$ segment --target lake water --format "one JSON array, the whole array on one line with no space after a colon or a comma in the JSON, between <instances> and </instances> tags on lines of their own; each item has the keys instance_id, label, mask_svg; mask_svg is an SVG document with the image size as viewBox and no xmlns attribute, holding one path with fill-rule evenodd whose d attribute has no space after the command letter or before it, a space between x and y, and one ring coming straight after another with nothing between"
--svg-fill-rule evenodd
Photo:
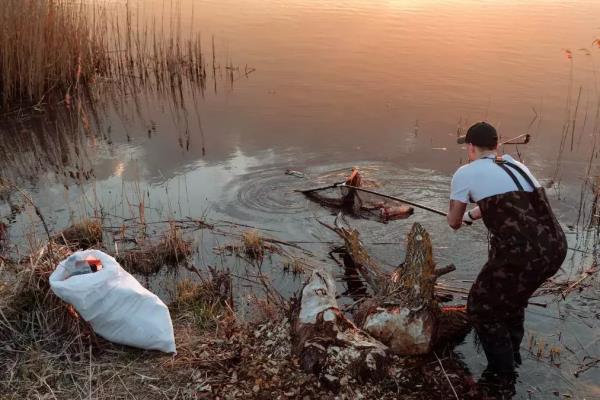
<instances>
[{"instance_id":1,"label":"lake water","mask_svg":"<svg viewBox=\"0 0 600 400\"><path fill-rule=\"evenodd\" d=\"M97 209L109 218L136 216L143 199L147 220L206 216L213 221L225 220L257 227L282 240L305 242L337 241L316 219L331 223L331 213L293 191L315 183L334 182L356 165L380 185L378 190L442 209L446 209L451 175L465 160L465 149L456 144L456 134L480 119L494 123L504 140L528 132L533 141L523 146L505 146L504 150L520 157L545 185L572 247L589 252L571 251L563 270L575 277L596 259L597 236L586 229L590 216L593 177L599 175L600 119L600 46L593 41L600 37L600 1L487 1L455 0L323 1L301 0L183 1L176 13L183 37L199 31L206 54L211 55L212 38L219 67L213 82L201 93L187 86L179 106L165 93L143 91L102 102L98 122L102 135L72 136L48 113L17 122L3 118L1 175L16 180L29 191L54 230ZM530 355L521 367L517 398L550 398L555 390L580 398L600 398L598 368L573 377L584 357L600 357L597 286L590 300L575 299L528 312L527 332L563 349L565 360L559 369ZM487 247L486 230L481 224L452 233L441 216L417 210L412 218L383 225L374 221L353 220L371 253L387 265L397 265L404 257L404 238L414 220L422 223L431 234L439 264L456 263L455 281L472 280L485 260ZM194 235L197 248L196 267L220 264L240 269L239 260L214 255L214 247L228 243L229 239L208 233ZM0 207L1 217L10 221L10 239L22 243L36 220L31 213L19 212L6 201ZM146 0L129 6L136 18L154 23L171 19L172 2ZM291 295L303 281L278 272L276 259L265 267L282 294ZM485 358L474 351L471 339L457 349L476 376L485 367ZM328 244L306 243L304 247L340 275L327 255ZM76 179L67 172L83 168L93 169L93 180ZM45 160L60 158L67 173L53 171ZM228 63L239 67L232 82L224 77ZM51 131L52 143L60 143L61 155L57 158L56 145L38 139ZM306 179L283 174L287 168L304 172ZM163 275L147 283L158 288L167 279ZM110 5L119 13L124 5L117 2Z\"/></svg>"}]
</instances>

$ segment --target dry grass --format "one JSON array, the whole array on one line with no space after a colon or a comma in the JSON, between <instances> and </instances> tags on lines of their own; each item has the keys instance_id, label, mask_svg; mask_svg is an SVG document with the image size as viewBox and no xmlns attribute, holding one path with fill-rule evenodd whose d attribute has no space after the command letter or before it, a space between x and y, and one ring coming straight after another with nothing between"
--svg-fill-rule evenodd
<instances>
[{"instance_id":1,"label":"dry grass","mask_svg":"<svg viewBox=\"0 0 600 400\"><path fill-rule=\"evenodd\" d=\"M40 104L52 93L60 93L63 97L80 86L89 84L96 74L106 69L107 61L107 48L97 33L86 7L90 7L90 3L77 3L65 0L4 0L0 9L0 70L0 101L3 108L24 103L31 104Z\"/></svg>"},{"instance_id":2,"label":"dry grass","mask_svg":"<svg viewBox=\"0 0 600 400\"><path fill-rule=\"evenodd\" d=\"M285 262L283 268L284 272L290 272L294 275L299 275L304 274L307 268L307 267L306 263L299 259L295 257L289 257L286 263Z\"/></svg>"},{"instance_id":3,"label":"dry grass","mask_svg":"<svg viewBox=\"0 0 600 400\"><path fill-rule=\"evenodd\" d=\"M49 277L59 261L71 254L71 250L65 246L60 246L53 243L33 254L19 264L10 265L5 273L10 276L11 284L0 287L0 342L11 344L3 349L9 353L13 352L20 357L23 351L27 352L31 350L55 352L59 353L68 351L74 354L85 351L86 345L95 340L94 336L89 330L86 323L68 306L51 293L49 283Z\"/></svg>"},{"instance_id":4,"label":"dry grass","mask_svg":"<svg viewBox=\"0 0 600 400\"><path fill-rule=\"evenodd\" d=\"M103 233L102 226L99 220L91 219L86 219L67 228L55 236L55 239L59 244L67 246L73 250L86 249L99 246L103 240Z\"/></svg>"},{"instance_id":5,"label":"dry grass","mask_svg":"<svg viewBox=\"0 0 600 400\"><path fill-rule=\"evenodd\" d=\"M260 235L258 231L254 230L243 232L242 237L243 247L245 252L247 256L254 260L261 259L264 255L265 251L265 247L264 242Z\"/></svg>"},{"instance_id":6,"label":"dry grass","mask_svg":"<svg viewBox=\"0 0 600 400\"><path fill-rule=\"evenodd\" d=\"M201 330L211 329L217 327L219 322L225 318L231 318L233 315L231 285L231 277L226 273L220 273L213 271L212 279L202 282L196 282L189 280L185 280L180 282L177 287L177 295L171 307L178 313L179 317L190 322Z\"/></svg>"},{"instance_id":7,"label":"dry grass","mask_svg":"<svg viewBox=\"0 0 600 400\"><path fill-rule=\"evenodd\" d=\"M149 399L171 397L177 392L190 399L211 386L204 386L201 370L212 370L213 380L221 375L226 362L239 356L239 347L223 336L207 329L221 327L222 321L232 324L224 305L230 285L226 274L214 274L216 279L199 284L190 283L182 284L178 299L172 310L179 353L177 359L165 354L145 351L112 344L95 336L73 310L51 292L48 279L58 260L66 257L71 253L67 246L46 246L23 263L16 265L0 264L0 276L5 284L0 285L0 363L0 398L28 399L33 398L135 398L133 392L144 393L152 383L153 389L143 396ZM210 325L206 323L198 330L198 309L203 301L213 310ZM218 329L222 334L226 329Z\"/></svg>"},{"instance_id":8,"label":"dry grass","mask_svg":"<svg viewBox=\"0 0 600 400\"><path fill-rule=\"evenodd\" d=\"M276 254L283 255L287 253L280 246L288 243L279 240L263 237L258 231L253 229L239 234L232 235L240 238L237 243L215 248L216 251L221 253L226 252L233 254L243 259L251 264L258 265L262 262L265 255L268 254Z\"/></svg>"},{"instance_id":9,"label":"dry grass","mask_svg":"<svg viewBox=\"0 0 600 400\"><path fill-rule=\"evenodd\" d=\"M185 262L192 253L192 245L188 240L184 239L181 231L175 225L171 225L161 240L155 243L148 241L131 250L124 252L116 257L117 261L130 273L138 273L146 275L156 273L165 265L176 267L181 263Z\"/></svg>"},{"instance_id":10,"label":"dry grass","mask_svg":"<svg viewBox=\"0 0 600 400\"><path fill-rule=\"evenodd\" d=\"M71 251L66 247L54 245L43 249L31 256L26 264L9 266L2 264L0 272L9 269L18 283L0 286L0 365L0 398L94 398L98 399L133 398L158 399L179 397L184 398L213 398L216 394L227 392L233 398L265 397L274 388L279 394L291 390L300 381L313 382L307 393L320 391L311 376L296 370L289 356L287 325L265 325L257 330L250 326L238 326L229 303L231 299L231 285L229 275L212 271L212 279L199 283L187 281L180 284L176 301L171 306L178 352L177 356L145 351L112 344L85 332L87 328L49 289L48 278L58 259L66 257Z\"/></svg>"}]
</instances>

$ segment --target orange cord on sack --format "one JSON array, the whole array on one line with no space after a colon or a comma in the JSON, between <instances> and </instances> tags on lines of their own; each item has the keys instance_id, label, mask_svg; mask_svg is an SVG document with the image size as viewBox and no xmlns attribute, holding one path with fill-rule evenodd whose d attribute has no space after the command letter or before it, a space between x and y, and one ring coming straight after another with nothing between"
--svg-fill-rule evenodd
<instances>
[{"instance_id":1,"label":"orange cord on sack","mask_svg":"<svg viewBox=\"0 0 600 400\"><path fill-rule=\"evenodd\" d=\"M467 306L465 305L458 305L456 306L445 306L441 307L443 313L444 312L451 312L455 311L460 312L466 312Z\"/></svg>"}]
</instances>

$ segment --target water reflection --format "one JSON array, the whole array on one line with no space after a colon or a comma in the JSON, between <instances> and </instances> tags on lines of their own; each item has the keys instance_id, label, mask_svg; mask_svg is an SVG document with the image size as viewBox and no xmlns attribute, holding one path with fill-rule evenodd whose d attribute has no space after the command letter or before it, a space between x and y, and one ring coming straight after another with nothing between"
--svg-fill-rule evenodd
<instances>
[{"instance_id":1,"label":"water reflection","mask_svg":"<svg viewBox=\"0 0 600 400\"><path fill-rule=\"evenodd\" d=\"M550 192L561 221L570 226L570 245L588 252L598 245L598 232L581 230L592 215L578 216L581 203L588 210L598 186L580 184L597 174L600 127L597 68L600 50L591 43L599 34L600 2L581 0L570 2L533 1L516 4L508 1L368 1L322 2L310 0L276 1L182 1L181 33L201 31L204 49L211 49L213 33L221 70L206 88L183 84L174 97L170 90L99 91L96 114L88 131L73 114L49 112L27 120L3 118L0 137L1 176L25 185L56 229L99 208L107 216L133 217L129 213L144 195L148 220L187 216L229 220L266 229L288 241L323 242L335 240L314 220L332 218L329 213L292 190L307 186L303 180L283 173L288 168L302 171L310 180L328 182L356 165L380 182L381 190L438 208L446 208L450 175L465 158L463 149L455 145L456 131L479 119L490 119L505 138L531 131L533 143L517 148L525 161L544 182L556 181ZM364 237L368 249L390 267L403 259L403 237L414 220L421 222L433 236L437 262L459 265L454 280L472 280L486 255L485 229L479 225L455 235L438 216L418 212L410 219L383 226L375 221L352 220ZM554 343L564 341L593 353L597 320L590 326L581 325L577 313L553 304L547 309L530 311L527 330ZM596 393L594 371L574 384L568 372L543 364L533 354L525 360L517 390L523 396L533 383L544 386L532 394L545 399L555 386L572 393ZM23 238L33 219L20 213L14 202L1 204L2 218L12 223L11 239ZM147 1L130 7L137 17L150 19L163 13L163 1ZM574 274L594 256L575 251L563 269ZM468 344L460 348L477 375L486 362ZM201 266L211 262L215 242L199 236L197 245L209 260L195 260ZM301 282L275 274L273 279L284 294L291 294ZM325 263L329 246L305 244ZM235 79L227 79L227 65L239 65ZM559 147L566 137L568 144L557 163ZM248 76L246 64L257 71Z\"/></svg>"}]
</instances>

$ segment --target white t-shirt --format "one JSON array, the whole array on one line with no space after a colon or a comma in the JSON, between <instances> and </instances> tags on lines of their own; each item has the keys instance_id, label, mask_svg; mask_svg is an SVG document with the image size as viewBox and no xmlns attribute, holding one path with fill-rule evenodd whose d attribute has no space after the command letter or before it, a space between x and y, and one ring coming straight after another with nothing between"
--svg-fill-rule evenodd
<instances>
[{"instance_id":1,"label":"white t-shirt","mask_svg":"<svg viewBox=\"0 0 600 400\"><path fill-rule=\"evenodd\" d=\"M507 172L494 162L493 155L485 158L481 158L459 168L452 178L450 199L459 201L463 203L477 202L488 197L500 194L519 190L514 182ZM526 166L515 160L509 155L502 155L503 159L520 167L531 179L536 187L540 187L539 183ZM521 184L524 190L532 192L533 189L521 174L509 166L507 167L515 176Z\"/></svg>"}]
</instances>

